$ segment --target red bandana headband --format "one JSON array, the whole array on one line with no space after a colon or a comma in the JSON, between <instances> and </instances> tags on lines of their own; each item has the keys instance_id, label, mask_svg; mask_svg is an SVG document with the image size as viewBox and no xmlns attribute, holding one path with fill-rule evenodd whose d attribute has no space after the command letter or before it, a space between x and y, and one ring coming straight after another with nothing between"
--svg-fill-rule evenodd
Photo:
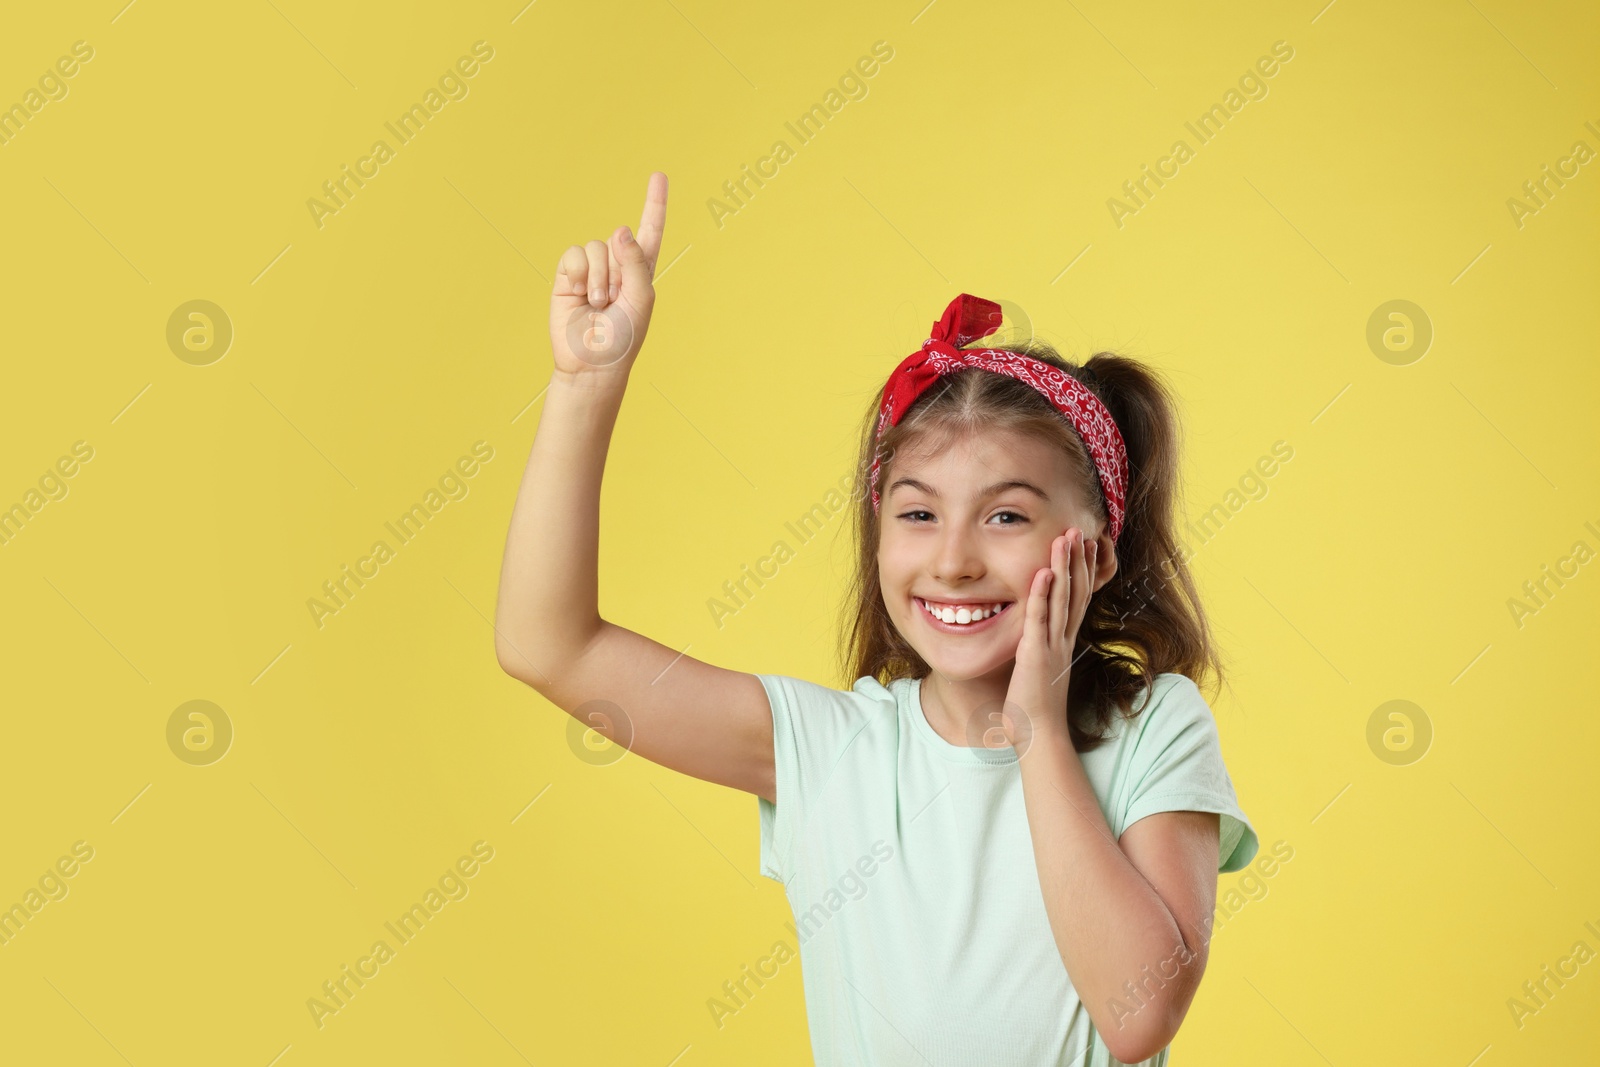
<instances>
[{"instance_id":1,"label":"red bandana headband","mask_svg":"<svg viewBox=\"0 0 1600 1067\"><path fill-rule=\"evenodd\" d=\"M943 377L968 368L978 368L1009 376L1024 382L1045 396L1073 425L1093 459L1105 499L1113 542L1119 537L1123 523L1128 475L1126 445L1108 409L1087 387L1066 372L1031 357L999 349L961 350L960 346L987 336L999 328L1002 318L1000 304L963 293L949 304L929 339L895 368L885 385L874 437L880 440L888 426L897 425L921 394ZM874 513L880 508L877 484L881 457L875 449L870 476Z\"/></svg>"}]
</instances>

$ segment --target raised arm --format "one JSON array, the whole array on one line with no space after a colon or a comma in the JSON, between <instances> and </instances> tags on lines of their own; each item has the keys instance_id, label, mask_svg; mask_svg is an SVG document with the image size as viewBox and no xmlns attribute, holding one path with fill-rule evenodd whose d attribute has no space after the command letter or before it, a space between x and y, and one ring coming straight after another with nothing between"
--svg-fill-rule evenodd
<instances>
[{"instance_id":1,"label":"raised arm","mask_svg":"<svg viewBox=\"0 0 1600 1067\"><path fill-rule=\"evenodd\" d=\"M551 298L551 333L554 367L531 451L513 510L501 571L495 621L497 658L502 668L572 715L589 701L606 700L621 709L622 717L584 719L586 725L651 761L692 776L776 800L771 713L764 690L754 675L715 667L599 617L597 599L599 499L606 454L629 374L648 328L654 302L653 277L665 222L667 178L652 173L637 238L620 226L607 241L569 247L561 258Z\"/></svg>"}]
</instances>

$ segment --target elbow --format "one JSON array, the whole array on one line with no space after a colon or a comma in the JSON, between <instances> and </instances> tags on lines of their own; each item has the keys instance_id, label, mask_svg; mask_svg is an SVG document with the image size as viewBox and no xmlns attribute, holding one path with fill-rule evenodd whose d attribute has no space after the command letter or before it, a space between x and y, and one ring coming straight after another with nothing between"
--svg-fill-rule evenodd
<instances>
[{"instance_id":1,"label":"elbow","mask_svg":"<svg viewBox=\"0 0 1600 1067\"><path fill-rule=\"evenodd\" d=\"M495 654L498 665L503 672L509 675L516 676L515 662L518 658L514 648L509 640L504 636L499 627L495 625Z\"/></svg>"},{"instance_id":2,"label":"elbow","mask_svg":"<svg viewBox=\"0 0 1600 1067\"><path fill-rule=\"evenodd\" d=\"M1121 1019L1120 1023L1100 1030L1100 1035L1107 1049L1118 1062L1125 1064L1141 1064L1154 1057L1169 1045L1176 1036L1183 1017L1181 1013L1176 1015L1171 1011L1134 1011ZM1147 1002L1146 1006L1153 1009L1158 1006Z\"/></svg>"},{"instance_id":3,"label":"elbow","mask_svg":"<svg viewBox=\"0 0 1600 1067\"><path fill-rule=\"evenodd\" d=\"M504 673L538 690L542 676L530 658L517 643L506 636L496 627L495 652L498 665Z\"/></svg>"},{"instance_id":4,"label":"elbow","mask_svg":"<svg viewBox=\"0 0 1600 1067\"><path fill-rule=\"evenodd\" d=\"M501 670L549 698L558 678L571 680L575 666L583 660L585 653L604 625L603 621L597 620L593 627L571 627L563 634L534 633L495 624L495 654Z\"/></svg>"},{"instance_id":5,"label":"elbow","mask_svg":"<svg viewBox=\"0 0 1600 1067\"><path fill-rule=\"evenodd\" d=\"M1117 1034L1117 1040L1106 1040L1106 1048L1118 1062L1124 1064L1141 1064L1154 1057L1170 1043L1170 1038L1163 1040L1157 1040L1151 1035Z\"/></svg>"},{"instance_id":6,"label":"elbow","mask_svg":"<svg viewBox=\"0 0 1600 1067\"><path fill-rule=\"evenodd\" d=\"M1131 1007L1114 997L1108 1026L1099 1029L1107 1051L1123 1064L1141 1064L1156 1056L1174 1040L1197 992L1204 971L1206 954L1203 944L1199 951L1187 950L1187 955L1169 957L1152 975L1148 966L1144 968L1146 979L1137 987L1145 996L1133 995ZM1169 973L1165 964L1175 960L1179 965L1177 972ZM1125 983L1126 991L1134 995L1133 983Z\"/></svg>"},{"instance_id":7,"label":"elbow","mask_svg":"<svg viewBox=\"0 0 1600 1067\"><path fill-rule=\"evenodd\" d=\"M1098 1028L1107 1050L1122 1064L1140 1064L1172 1044L1185 1013L1170 997L1161 1000L1147 1000L1135 1008L1108 1020L1109 1024ZM1190 998L1182 997L1185 1006Z\"/></svg>"}]
</instances>

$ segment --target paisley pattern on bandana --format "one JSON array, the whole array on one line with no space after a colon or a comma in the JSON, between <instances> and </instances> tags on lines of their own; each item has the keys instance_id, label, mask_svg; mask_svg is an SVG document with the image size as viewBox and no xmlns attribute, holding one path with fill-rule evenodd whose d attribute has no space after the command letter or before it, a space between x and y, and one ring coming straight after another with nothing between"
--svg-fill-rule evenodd
<instances>
[{"instance_id":1,"label":"paisley pattern on bandana","mask_svg":"<svg viewBox=\"0 0 1600 1067\"><path fill-rule=\"evenodd\" d=\"M999 304L963 293L951 302L920 349L908 356L892 372L884 388L874 438L879 441L889 426L896 425L924 391L945 376L972 367L1010 376L1024 382L1043 395L1072 423L1092 457L1104 496L1113 542L1119 537L1123 525L1128 476L1126 445L1108 409L1087 387L1067 373L1031 357L999 349L961 350L960 346L994 333L1003 318ZM870 472L871 498L875 513L881 505L877 484L882 455L876 449Z\"/></svg>"}]
</instances>

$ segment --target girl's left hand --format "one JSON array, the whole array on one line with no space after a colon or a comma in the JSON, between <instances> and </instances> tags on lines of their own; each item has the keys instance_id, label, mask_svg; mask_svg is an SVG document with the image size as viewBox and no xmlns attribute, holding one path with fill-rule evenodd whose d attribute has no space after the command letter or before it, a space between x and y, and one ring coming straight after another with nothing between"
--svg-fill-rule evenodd
<instances>
[{"instance_id":1,"label":"girl's left hand","mask_svg":"<svg viewBox=\"0 0 1600 1067\"><path fill-rule=\"evenodd\" d=\"M1024 612L1023 632L1001 716L1002 728L1007 741L1023 755L1034 737L1050 734L1068 737L1066 696L1077 635L1086 612L1097 562L1097 541L1084 542L1082 531L1074 527L1052 542L1050 566L1035 573Z\"/></svg>"}]
</instances>

